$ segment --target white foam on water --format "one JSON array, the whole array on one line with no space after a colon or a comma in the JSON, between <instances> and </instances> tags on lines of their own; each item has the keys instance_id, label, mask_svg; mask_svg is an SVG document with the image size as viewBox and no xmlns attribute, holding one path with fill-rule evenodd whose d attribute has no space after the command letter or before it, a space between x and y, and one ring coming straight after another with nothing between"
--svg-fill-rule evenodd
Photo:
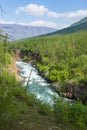
<instances>
[{"instance_id":1,"label":"white foam on water","mask_svg":"<svg viewBox=\"0 0 87 130\"><path fill-rule=\"evenodd\" d=\"M36 97L42 101L46 103L50 103L48 104L52 105L54 101L53 102L53 98L54 96L59 97L59 95L51 89L50 84L49 84L44 80L46 79L43 79L39 74L38 76L38 71L35 69L37 68L35 68L30 64L23 62L16 62L16 64L20 69L20 73L19 71L20 76L24 77L24 84L26 87L28 80L28 78L30 78L29 81L29 85L28 89L29 93L35 94Z\"/></svg>"},{"instance_id":2,"label":"white foam on water","mask_svg":"<svg viewBox=\"0 0 87 130\"><path fill-rule=\"evenodd\" d=\"M53 91L49 89L47 92L52 95L54 95L54 92Z\"/></svg>"}]
</instances>

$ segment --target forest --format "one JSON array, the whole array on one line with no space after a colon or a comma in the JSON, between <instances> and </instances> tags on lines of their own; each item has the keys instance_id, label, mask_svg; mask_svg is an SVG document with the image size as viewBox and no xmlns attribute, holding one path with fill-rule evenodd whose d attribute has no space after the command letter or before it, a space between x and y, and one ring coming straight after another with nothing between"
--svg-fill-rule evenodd
<instances>
[{"instance_id":1,"label":"forest","mask_svg":"<svg viewBox=\"0 0 87 130\"><path fill-rule=\"evenodd\" d=\"M78 32L70 34L60 35L55 35L44 37L39 37L28 39L21 40L11 44L10 49L14 51L18 49L19 50L21 51L21 56L25 62L26 61L30 60L36 65L40 72L50 83L55 84L54 86L62 95L66 94L66 96L80 100L81 100L86 103L87 99L87 96L86 91L84 93L83 90L86 90L87 90L87 86L86 88L87 82L87 32L85 31L81 31L83 32ZM78 96L75 90L81 94L79 95ZM68 94L69 92L69 96Z\"/></svg>"},{"instance_id":2,"label":"forest","mask_svg":"<svg viewBox=\"0 0 87 130\"><path fill-rule=\"evenodd\" d=\"M87 31L80 31L82 32L78 32L70 34L61 35L57 35L34 37L33 38L20 40L21 41L8 42L7 37L8 36L4 36L0 35L0 130L41 130L39 129L46 130L78 130L83 130L81 129L86 130L87 128L87 93ZM15 54L19 49L20 53L20 56L22 60L26 62L30 62L33 64L35 64L39 71L42 76L55 87L56 91L58 91L62 97L63 96L73 99L73 103L71 104L68 102L65 103L63 99L54 99L55 104L54 105L54 109L50 109L52 108L47 104L44 104L36 99L36 97L26 92L21 82L18 82L15 76L11 74L8 70L8 66L12 63L12 59ZM79 92L79 95L76 94Z\"/></svg>"}]
</instances>

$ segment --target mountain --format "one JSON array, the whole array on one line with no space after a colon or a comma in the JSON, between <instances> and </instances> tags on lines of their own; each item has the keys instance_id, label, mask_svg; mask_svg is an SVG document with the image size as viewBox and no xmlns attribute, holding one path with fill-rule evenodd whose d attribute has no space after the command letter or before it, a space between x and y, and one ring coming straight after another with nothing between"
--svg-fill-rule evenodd
<instances>
[{"instance_id":1,"label":"mountain","mask_svg":"<svg viewBox=\"0 0 87 130\"><path fill-rule=\"evenodd\" d=\"M12 24L0 24L0 29L3 30L3 34L8 34L9 40L13 41L14 40L18 40L31 37L36 36L37 36L50 33L56 31L56 29L51 28L47 27L43 27L31 26L20 25Z\"/></svg>"},{"instance_id":2,"label":"mountain","mask_svg":"<svg viewBox=\"0 0 87 130\"><path fill-rule=\"evenodd\" d=\"M78 25L83 24L87 22L87 17L86 17L82 19L77 22L75 22L75 23L71 25L73 27Z\"/></svg>"},{"instance_id":3,"label":"mountain","mask_svg":"<svg viewBox=\"0 0 87 130\"><path fill-rule=\"evenodd\" d=\"M68 27L57 31L49 34L47 35L58 34L64 34L73 33L79 31L83 31L87 30L87 17L86 17L82 19L77 22L76 22L70 26Z\"/></svg>"}]
</instances>

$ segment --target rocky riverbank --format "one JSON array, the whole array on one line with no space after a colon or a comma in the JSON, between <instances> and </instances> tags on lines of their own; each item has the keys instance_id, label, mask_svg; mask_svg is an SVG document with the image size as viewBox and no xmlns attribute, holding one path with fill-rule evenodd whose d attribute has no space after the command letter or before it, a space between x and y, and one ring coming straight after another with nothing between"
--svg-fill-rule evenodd
<instances>
[{"instance_id":1,"label":"rocky riverbank","mask_svg":"<svg viewBox=\"0 0 87 130\"><path fill-rule=\"evenodd\" d=\"M23 81L23 77L19 76L18 74L20 69L16 66L16 61L18 60L14 57L12 57L11 60L11 64L9 65L7 70L10 72L11 72L11 74L15 75L18 82L19 81ZM20 58L19 60L21 60Z\"/></svg>"}]
</instances>

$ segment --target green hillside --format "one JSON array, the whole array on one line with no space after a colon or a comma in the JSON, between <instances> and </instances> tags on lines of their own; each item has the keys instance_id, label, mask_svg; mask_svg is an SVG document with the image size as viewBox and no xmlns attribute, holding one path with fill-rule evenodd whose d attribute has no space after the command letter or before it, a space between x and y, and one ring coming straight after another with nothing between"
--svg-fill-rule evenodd
<instances>
[{"instance_id":1,"label":"green hillside","mask_svg":"<svg viewBox=\"0 0 87 130\"><path fill-rule=\"evenodd\" d=\"M86 17L82 19L77 22L76 22L70 26L75 26L86 23L87 21L87 17Z\"/></svg>"},{"instance_id":2,"label":"green hillside","mask_svg":"<svg viewBox=\"0 0 87 130\"><path fill-rule=\"evenodd\" d=\"M87 17L83 19L82 19L79 21L75 23L68 27L61 30L59 30L53 33L47 34L49 35L62 34L67 34L76 32L80 31L84 31L87 30Z\"/></svg>"}]
</instances>

